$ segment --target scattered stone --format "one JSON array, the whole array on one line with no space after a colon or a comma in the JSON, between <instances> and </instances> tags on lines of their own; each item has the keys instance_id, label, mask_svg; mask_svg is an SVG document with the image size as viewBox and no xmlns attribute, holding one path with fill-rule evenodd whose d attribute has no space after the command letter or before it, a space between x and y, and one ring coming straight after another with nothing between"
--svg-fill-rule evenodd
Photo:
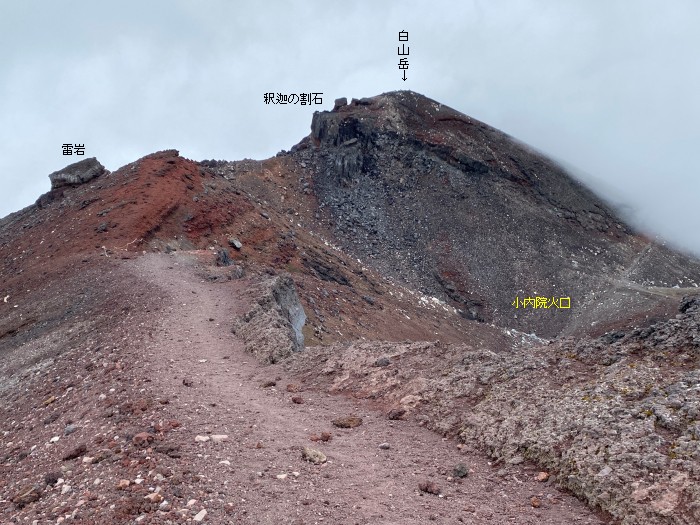
<instances>
[{"instance_id":1,"label":"scattered stone","mask_svg":"<svg viewBox=\"0 0 700 525\"><path fill-rule=\"evenodd\" d=\"M60 417L60 413L56 411L43 420L43 425L48 425L56 421Z\"/></svg>"},{"instance_id":2,"label":"scattered stone","mask_svg":"<svg viewBox=\"0 0 700 525\"><path fill-rule=\"evenodd\" d=\"M19 510L29 504L39 500L42 495L42 491L40 486L36 485L27 485L20 490L12 497L12 501Z\"/></svg>"},{"instance_id":3,"label":"scattered stone","mask_svg":"<svg viewBox=\"0 0 700 525\"><path fill-rule=\"evenodd\" d=\"M159 453L165 454L169 457L174 458L181 458L180 449L180 445L172 443L167 443L156 446L154 450Z\"/></svg>"},{"instance_id":4,"label":"scattered stone","mask_svg":"<svg viewBox=\"0 0 700 525\"><path fill-rule=\"evenodd\" d=\"M292 402L296 404L303 404L304 402L303 398L300 396L293 396L291 399Z\"/></svg>"},{"instance_id":5,"label":"scattered stone","mask_svg":"<svg viewBox=\"0 0 700 525\"><path fill-rule=\"evenodd\" d=\"M541 505L541 501L538 497L534 496L533 496L530 501L532 507L535 508L539 508Z\"/></svg>"},{"instance_id":6,"label":"scattered stone","mask_svg":"<svg viewBox=\"0 0 700 525\"><path fill-rule=\"evenodd\" d=\"M539 482L545 482L549 479L550 475L548 472L539 472L535 479Z\"/></svg>"},{"instance_id":7,"label":"scattered stone","mask_svg":"<svg viewBox=\"0 0 700 525\"><path fill-rule=\"evenodd\" d=\"M63 461L68 461L79 457L84 455L87 451L87 446L84 442L67 453L62 457Z\"/></svg>"},{"instance_id":8,"label":"scattered stone","mask_svg":"<svg viewBox=\"0 0 700 525\"><path fill-rule=\"evenodd\" d=\"M371 305L374 305L376 301L375 300L374 298L370 296L365 295L361 297L364 301Z\"/></svg>"},{"instance_id":9,"label":"scattered stone","mask_svg":"<svg viewBox=\"0 0 700 525\"><path fill-rule=\"evenodd\" d=\"M420 491L431 494L436 495L440 495L440 490L437 484L431 481L424 481L419 483L419 487Z\"/></svg>"},{"instance_id":10,"label":"scattered stone","mask_svg":"<svg viewBox=\"0 0 700 525\"><path fill-rule=\"evenodd\" d=\"M386 442L379 444L379 449L385 450L389 450L390 448L390 444Z\"/></svg>"},{"instance_id":11,"label":"scattered stone","mask_svg":"<svg viewBox=\"0 0 700 525\"><path fill-rule=\"evenodd\" d=\"M120 490L124 490L129 487L131 483L129 480L125 479L121 479L118 483L117 485L117 489Z\"/></svg>"},{"instance_id":12,"label":"scattered stone","mask_svg":"<svg viewBox=\"0 0 700 525\"><path fill-rule=\"evenodd\" d=\"M60 439L60 437L58 436L52 436L54 437L50 438L49 443L53 443L51 444L57 443Z\"/></svg>"},{"instance_id":13,"label":"scattered stone","mask_svg":"<svg viewBox=\"0 0 700 525\"><path fill-rule=\"evenodd\" d=\"M362 425L363 421L361 417L354 415L350 415L337 418L331 421L334 426L341 428L354 428Z\"/></svg>"},{"instance_id":14,"label":"scattered stone","mask_svg":"<svg viewBox=\"0 0 700 525\"><path fill-rule=\"evenodd\" d=\"M61 493L63 495L67 494L72 491L72 486L67 484L65 484L62 486Z\"/></svg>"},{"instance_id":15,"label":"scattered stone","mask_svg":"<svg viewBox=\"0 0 700 525\"><path fill-rule=\"evenodd\" d=\"M146 446L151 443L154 439L153 435L147 432L142 432L135 435L132 439L132 443L136 446L142 447Z\"/></svg>"},{"instance_id":16,"label":"scattered stone","mask_svg":"<svg viewBox=\"0 0 700 525\"><path fill-rule=\"evenodd\" d=\"M235 263L230 257L228 251L224 249L220 249L217 253L216 258L216 266L230 266Z\"/></svg>"},{"instance_id":17,"label":"scattered stone","mask_svg":"<svg viewBox=\"0 0 700 525\"><path fill-rule=\"evenodd\" d=\"M57 398L55 396L51 396L42 403L44 404L42 405L47 406L55 402Z\"/></svg>"},{"instance_id":18,"label":"scattered stone","mask_svg":"<svg viewBox=\"0 0 700 525\"><path fill-rule=\"evenodd\" d=\"M606 466L598 472L597 476L600 477L605 477L611 474L612 473L612 469L610 466Z\"/></svg>"},{"instance_id":19,"label":"scattered stone","mask_svg":"<svg viewBox=\"0 0 700 525\"><path fill-rule=\"evenodd\" d=\"M469 473L469 469L468 468L465 464L461 463L458 463L453 469L453 476L456 478L463 478L467 477Z\"/></svg>"},{"instance_id":20,"label":"scattered stone","mask_svg":"<svg viewBox=\"0 0 700 525\"><path fill-rule=\"evenodd\" d=\"M300 385L289 383L291 384L287 384L286 388L287 392L293 393L297 393L302 391L302 389Z\"/></svg>"},{"instance_id":21,"label":"scattered stone","mask_svg":"<svg viewBox=\"0 0 700 525\"><path fill-rule=\"evenodd\" d=\"M113 453L111 450L107 449L102 449L98 451L97 451L93 457L92 463L97 464L111 457L112 457Z\"/></svg>"},{"instance_id":22,"label":"scattered stone","mask_svg":"<svg viewBox=\"0 0 700 525\"><path fill-rule=\"evenodd\" d=\"M197 435L195 438L195 442L204 443L204 442L208 442L210 439L210 437L208 436Z\"/></svg>"},{"instance_id":23,"label":"scattered stone","mask_svg":"<svg viewBox=\"0 0 700 525\"><path fill-rule=\"evenodd\" d=\"M216 443L220 443L226 441L228 441L229 437L230 436L226 435L222 434L223 435L213 435L211 436L211 440Z\"/></svg>"},{"instance_id":24,"label":"scattered stone","mask_svg":"<svg viewBox=\"0 0 700 525\"><path fill-rule=\"evenodd\" d=\"M326 442L330 441L332 438L332 434L329 432L322 432L320 438L321 441Z\"/></svg>"},{"instance_id":25,"label":"scattered stone","mask_svg":"<svg viewBox=\"0 0 700 525\"><path fill-rule=\"evenodd\" d=\"M385 367L390 365L391 363L390 359L384 356L379 358L375 361L374 366L381 367Z\"/></svg>"},{"instance_id":26,"label":"scattered stone","mask_svg":"<svg viewBox=\"0 0 700 525\"><path fill-rule=\"evenodd\" d=\"M162 495L159 493L154 492L145 496L144 499L145 499L153 503L160 503L164 499Z\"/></svg>"},{"instance_id":27,"label":"scattered stone","mask_svg":"<svg viewBox=\"0 0 700 525\"><path fill-rule=\"evenodd\" d=\"M193 521L198 522L202 522L206 516L207 515L207 511L204 509L201 510L201 511L194 516Z\"/></svg>"},{"instance_id":28,"label":"scattered stone","mask_svg":"<svg viewBox=\"0 0 700 525\"><path fill-rule=\"evenodd\" d=\"M52 486L56 485L59 479L61 478L62 474L59 472L49 472L51 473L47 473L44 477L44 483L48 486Z\"/></svg>"},{"instance_id":29,"label":"scattered stone","mask_svg":"<svg viewBox=\"0 0 700 525\"><path fill-rule=\"evenodd\" d=\"M230 466L231 464L232 463L228 460L223 460L218 463L226 466Z\"/></svg>"},{"instance_id":30,"label":"scattered stone","mask_svg":"<svg viewBox=\"0 0 700 525\"><path fill-rule=\"evenodd\" d=\"M398 408L400 409L394 409L390 410L387 416L389 420L397 420L402 419L406 412L406 410L402 408Z\"/></svg>"},{"instance_id":31,"label":"scattered stone","mask_svg":"<svg viewBox=\"0 0 700 525\"><path fill-rule=\"evenodd\" d=\"M302 454L302 459L317 465L325 463L327 460L326 456L321 452L317 450L306 447L304 447Z\"/></svg>"},{"instance_id":32,"label":"scattered stone","mask_svg":"<svg viewBox=\"0 0 700 525\"><path fill-rule=\"evenodd\" d=\"M67 436L77 431L78 429L78 427L76 425L70 424L66 426L64 430L64 436Z\"/></svg>"},{"instance_id":33,"label":"scattered stone","mask_svg":"<svg viewBox=\"0 0 700 525\"><path fill-rule=\"evenodd\" d=\"M242 246L242 244L238 239L234 238L230 238L228 241L229 245L237 250L241 250Z\"/></svg>"},{"instance_id":34,"label":"scattered stone","mask_svg":"<svg viewBox=\"0 0 700 525\"><path fill-rule=\"evenodd\" d=\"M193 382L188 378L183 378L182 384L187 387L191 387L193 386Z\"/></svg>"},{"instance_id":35,"label":"scattered stone","mask_svg":"<svg viewBox=\"0 0 700 525\"><path fill-rule=\"evenodd\" d=\"M288 475L285 473L281 474L276 475L276 479L282 480L286 479Z\"/></svg>"},{"instance_id":36,"label":"scattered stone","mask_svg":"<svg viewBox=\"0 0 700 525\"><path fill-rule=\"evenodd\" d=\"M272 380L268 380L264 382L261 385L262 388L268 388L276 386L276 381Z\"/></svg>"}]
</instances>

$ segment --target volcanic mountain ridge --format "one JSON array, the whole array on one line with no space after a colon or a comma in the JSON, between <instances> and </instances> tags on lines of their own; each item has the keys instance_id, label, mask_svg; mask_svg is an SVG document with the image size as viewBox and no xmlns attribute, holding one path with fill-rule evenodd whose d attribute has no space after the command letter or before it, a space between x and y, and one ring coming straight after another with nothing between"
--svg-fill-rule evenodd
<instances>
[{"instance_id":1,"label":"volcanic mountain ridge","mask_svg":"<svg viewBox=\"0 0 700 525\"><path fill-rule=\"evenodd\" d=\"M147 444L179 432L164 423L149 422L159 410L186 410L166 377L175 371L179 389L190 392L182 369L162 368L167 356L153 338L169 336L159 319L178 307L163 277L171 270L198 295L193 276L201 280L201 289L229 290L231 307L215 297L235 335L259 361L277 364L267 370L303 379L304 388L344 392L463 442L464 447L485 450L507 466L498 473L503 478L525 460L557 474L557 483L623 523L689 523L698 518L697 375L699 337L694 299L682 297L698 291L700 261L654 242L632 229L605 203L550 160L499 131L414 92L393 92L348 103L340 99L333 110L314 114L310 135L286 152L264 161L190 161L171 149L150 155L110 173L93 158L51 174L52 189L35 204L0 221L0 260L5 300L0 336L5 456L3 479L25 478L0 485L12 520L47 501L35 487L36 469L59 468L50 448L30 448L32 432L51 433L64 414L87 430L89 420L104 420L130 438L109 456L134 469L145 461L127 426L145 431ZM524 309L513 306L514 298L534 295L571 298L571 309ZM158 517L133 494L104 516ZM173 354L186 368L199 361L191 335L181 334ZM592 447L603 427L611 427L602 410L640 421L605 434L605 450ZM110 384L118 391L93 405L85 400ZM57 398L87 406L83 412L57 408ZM633 452L622 439L649 433ZM92 372L98 365L110 372L102 378ZM160 509L171 520L188 516ZM255 507L233 511L241 519ZM192 413L191 429L203 416ZM615 465L615 476L599 474ZM72 362L86 366L88 379ZM204 297L197 305L215 308Z\"/></svg>"}]
</instances>

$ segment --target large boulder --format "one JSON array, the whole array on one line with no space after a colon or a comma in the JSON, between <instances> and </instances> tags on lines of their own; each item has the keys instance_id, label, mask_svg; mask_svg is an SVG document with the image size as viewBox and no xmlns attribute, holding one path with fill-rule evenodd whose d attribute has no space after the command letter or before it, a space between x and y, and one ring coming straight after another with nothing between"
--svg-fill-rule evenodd
<instances>
[{"instance_id":1,"label":"large boulder","mask_svg":"<svg viewBox=\"0 0 700 525\"><path fill-rule=\"evenodd\" d=\"M69 165L62 169L52 173L49 176L51 183L51 189L54 190L69 186L82 184L94 179L107 172L104 166L94 157L91 157Z\"/></svg>"},{"instance_id":2,"label":"large boulder","mask_svg":"<svg viewBox=\"0 0 700 525\"><path fill-rule=\"evenodd\" d=\"M247 294L252 300L253 306L244 316L234 321L233 332L243 339L247 350L264 363L274 363L304 349L304 336L302 330L307 317L300 302L293 280L285 274L268 279L249 289Z\"/></svg>"}]
</instances>

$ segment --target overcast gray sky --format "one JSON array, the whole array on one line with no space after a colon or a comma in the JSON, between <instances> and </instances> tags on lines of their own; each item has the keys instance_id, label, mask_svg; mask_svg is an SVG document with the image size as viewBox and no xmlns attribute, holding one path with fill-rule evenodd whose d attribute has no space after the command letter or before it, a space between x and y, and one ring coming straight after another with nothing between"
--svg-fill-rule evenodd
<instances>
[{"instance_id":1,"label":"overcast gray sky","mask_svg":"<svg viewBox=\"0 0 700 525\"><path fill-rule=\"evenodd\" d=\"M351 2L306 1L122 0L118 2L0 0L0 217L28 205L49 188L48 174L84 157L62 156L62 143L85 144L86 156L96 156L110 171L158 149L175 148L192 160L266 158L295 144L308 133L313 110L331 108L334 98L371 96L394 89L412 89L495 126L580 170L579 176L605 196L630 208L641 225L700 255L700 181L696 169L700 138L700 1L570 0L355 1ZM264 92L323 92L323 106L264 105ZM408 81L401 81L396 50L399 30L408 30L410 48Z\"/></svg>"}]
</instances>

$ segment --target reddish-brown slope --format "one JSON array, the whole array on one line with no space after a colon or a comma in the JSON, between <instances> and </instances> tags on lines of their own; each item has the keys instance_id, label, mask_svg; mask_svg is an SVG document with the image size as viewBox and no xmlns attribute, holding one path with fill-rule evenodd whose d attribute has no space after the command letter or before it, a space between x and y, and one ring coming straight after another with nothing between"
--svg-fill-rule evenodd
<instances>
[{"instance_id":1,"label":"reddish-brown slope","mask_svg":"<svg viewBox=\"0 0 700 525\"><path fill-rule=\"evenodd\" d=\"M298 188L300 175L287 159L274 158L264 162L247 162L235 177L227 178L180 156L173 150L152 154L83 185L56 190L38 206L32 206L0 221L0 271L3 276L2 294L11 296L14 301L29 300L28 291L40 291L48 281L60 280L63 274L91 266L99 258L131 258L142 252L205 249L215 252L225 249L233 261L247 272L290 272L297 284L308 318L305 334L309 344L364 338L394 340L442 339L448 341L460 341L483 329L436 305L420 306L420 297L390 283L327 243L314 225L317 204L313 195ZM27 323L10 315L4 318L0 327L6 331L20 330ZM229 246L231 237L240 240L243 246L240 251ZM487 328L489 339L497 332Z\"/></svg>"}]
</instances>

